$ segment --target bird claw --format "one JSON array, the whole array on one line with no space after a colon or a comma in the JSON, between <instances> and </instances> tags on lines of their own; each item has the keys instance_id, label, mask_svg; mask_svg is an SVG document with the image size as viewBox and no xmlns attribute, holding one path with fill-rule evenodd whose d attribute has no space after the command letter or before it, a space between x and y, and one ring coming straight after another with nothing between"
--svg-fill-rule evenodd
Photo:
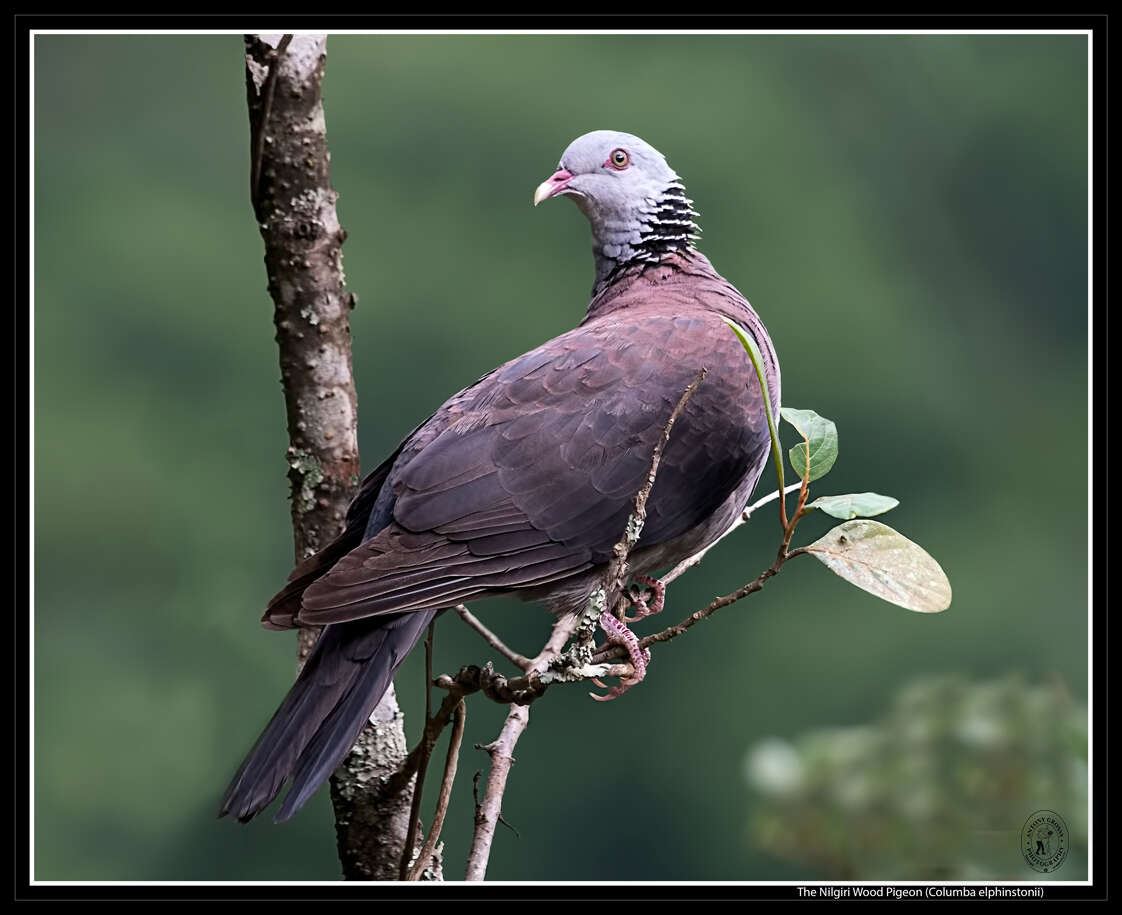
<instances>
[{"instance_id":1,"label":"bird claw","mask_svg":"<svg viewBox=\"0 0 1122 915\"><path fill-rule=\"evenodd\" d=\"M592 698L598 701L609 701L619 696L644 679L651 656L649 649L641 648L634 633L629 630L625 623L608 612L604 612L600 618L600 624L609 642L623 646L627 651L634 670L634 677L622 679L618 685L609 689L608 693L604 695L589 693ZM608 686L598 679L593 679L594 683L603 689Z\"/></svg>"},{"instance_id":2,"label":"bird claw","mask_svg":"<svg viewBox=\"0 0 1122 915\"><path fill-rule=\"evenodd\" d=\"M660 580L649 576L641 576L629 584L626 593L627 599L636 607L638 612L633 616L622 615L621 619L624 624L629 625L647 616L656 614L662 611L664 604L666 587ZM654 598L649 603L645 594L650 591Z\"/></svg>"}]
</instances>

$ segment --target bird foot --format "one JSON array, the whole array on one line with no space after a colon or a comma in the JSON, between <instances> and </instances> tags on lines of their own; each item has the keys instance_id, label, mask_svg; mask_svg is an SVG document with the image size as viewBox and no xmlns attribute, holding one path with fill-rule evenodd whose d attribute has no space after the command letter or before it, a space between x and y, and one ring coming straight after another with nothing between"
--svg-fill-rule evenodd
<instances>
[{"instance_id":1,"label":"bird foot","mask_svg":"<svg viewBox=\"0 0 1122 915\"><path fill-rule=\"evenodd\" d=\"M619 696L644 679L651 656L648 649L640 648L637 637L623 622L607 611L600 616L600 625L605 633L608 642L621 645L626 649L634 670L633 678L621 679L617 686L611 687L606 695L588 694L598 701L609 701ZM602 688L608 688L606 684L595 678L593 683Z\"/></svg>"},{"instance_id":2,"label":"bird foot","mask_svg":"<svg viewBox=\"0 0 1122 915\"><path fill-rule=\"evenodd\" d=\"M627 598L637 610L636 614L632 616L622 615L621 620L625 625L629 625L647 616L659 613L663 610L666 587L659 579L648 576L641 576L633 581L628 587L626 593ZM654 597L648 603L648 593Z\"/></svg>"}]
</instances>

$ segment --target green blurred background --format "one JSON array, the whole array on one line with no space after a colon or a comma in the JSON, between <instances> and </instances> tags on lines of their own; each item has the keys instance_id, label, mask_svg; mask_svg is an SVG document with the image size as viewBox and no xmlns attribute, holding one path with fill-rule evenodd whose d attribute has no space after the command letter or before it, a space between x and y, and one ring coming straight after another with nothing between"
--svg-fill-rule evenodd
<instances>
[{"instance_id":1,"label":"green blurred background","mask_svg":"<svg viewBox=\"0 0 1122 915\"><path fill-rule=\"evenodd\" d=\"M953 581L955 601L943 615L913 615L852 588L809 559L794 563L763 591L655 653L649 679L621 700L599 706L581 688L557 689L532 711L503 810L520 835L500 828L488 876L497 879L809 879L833 876L822 865L768 848L754 827L766 801L744 776L749 749L766 737L795 743L803 733L879 721L919 676L1057 684L1076 709L1086 704L1087 227L1086 42L1081 36L348 36L329 39L325 99L349 286L361 299L352 319L363 466L371 467L445 398L492 367L575 325L593 280L587 225L568 201L531 209L530 195L575 136L600 127L636 132L666 154L701 211L702 249L763 315L782 360L784 403L829 415L840 427L841 456L818 494L874 490L902 500L884 520L932 552ZM38 879L336 879L339 873L326 791L286 826L213 820L218 794L294 678L294 637L260 630L258 614L291 567L284 412L260 239L248 202L248 135L241 38L234 36L39 36L35 41L35 874ZM778 525L767 511L672 588L667 614L676 619L756 575L773 558ZM503 709L475 700L446 831L446 875L460 878L470 836L472 775L487 759L470 746L495 736ZM524 653L542 644L550 620L534 606L494 601L476 609ZM490 650L455 619L443 618L436 639L436 669L489 659ZM1013 877L1036 879L1016 854L1017 833L1030 812L1070 802L1040 788L1007 816ZM397 681L411 736L418 734L424 664L411 656ZM928 862L898 855L882 880L921 876ZM830 519L810 518L799 533L803 543L825 531ZM1033 734L1056 725L1044 714L1017 718ZM1077 855L1057 878L1084 878Z\"/></svg>"}]
</instances>

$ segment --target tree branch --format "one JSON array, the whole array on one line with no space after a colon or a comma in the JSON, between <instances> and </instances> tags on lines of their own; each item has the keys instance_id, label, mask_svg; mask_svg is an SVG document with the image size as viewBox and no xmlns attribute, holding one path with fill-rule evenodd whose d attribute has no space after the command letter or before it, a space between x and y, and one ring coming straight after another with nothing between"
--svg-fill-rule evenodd
<instances>
[{"instance_id":1,"label":"tree branch","mask_svg":"<svg viewBox=\"0 0 1122 915\"><path fill-rule=\"evenodd\" d=\"M605 607L613 609L617 616L622 616L624 604L620 599L624 591L628 561L631 551L639 541L646 518L646 504L654 485L663 452L677 419L708 374L708 369L702 368L685 390L671 413L653 450L651 463L645 483L636 494L633 513L628 520L623 537L614 545L611 559L604 577Z\"/></svg>"},{"instance_id":2,"label":"tree branch","mask_svg":"<svg viewBox=\"0 0 1122 915\"><path fill-rule=\"evenodd\" d=\"M531 662L511 650L461 604L456 612L483 636L489 644L526 672L513 680L495 672L489 662L483 667L464 667L454 678L444 674L432 682L448 691L440 710L429 721L427 740L435 740L469 693L482 692L495 701L512 703L499 735L491 744L478 746L491 756L491 767L482 801L477 800L473 838L465 879L472 882L485 879L495 828L503 821L501 805L514 757L513 750L529 722L529 704L541 696L551 682L577 681L604 676L628 678L635 673L631 664L609 664L610 659L627 654L622 646L614 645L583 649L581 643L568 654L562 653L570 637L582 630L592 613L572 614L557 621L544 648ZM623 586L629 554L641 536L646 501L654 485L661 456L675 421L706 374L703 369L683 394L653 452L648 478L636 496L635 509L603 575L598 607L608 606L605 595L610 589L623 607ZM773 565L733 594L718 598L677 625L639 641L640 648L675 638L719 609L761 589L787 560L806 551L801 549L788 552L788 530ZM756 509L780 497L777 491L751 504L725 532L722 538L746 521ZM407 758L397 778L408 778L421 763L426 739ZM700 562L707 550L702 550L667 573L667 582ZM805 490L804 482L791 487Z\"/></svg>"},{"instance_id":3,"label":"tree branch","mask_svg":"<svg viewBox=\"0 0 1122 915\"><path fill-rule=\"evenodd\" d=\"M399 879L404 880L408 879L409 868L416 849L416 836L420 827L419 814L428 764L438 734L434 733L431 706L432 662L435 621L429 623L424 644L425 652L425 724L421 744L421 751L410 809L409 822L399 868Z\"/></svg>"},{"instance_id":4,"label":"tree branch","mask_svg":"<svg viewBox=\"0 0 1122 915\"><path fill-rule=\"evenodd\" d=\"M755 579L730 594L717 598L705 607L693 613L680 623L639 640L639 646L645 648L653 644L672 640L682 634L698 622L706 619L718 610L762 589L766 582L776 575L785 563L790 559L807 552L803 547L789 552L781 552L771 566L765 570ZM617 656L623 656L622 650L617 646L609 646L595 655L591 663L601 663Z\"/></svg>"},{"instance_id":5,"label":"tree branch","mask_svg":"<svg viewBox=\"0 0 1122 915\"><path fill-rule=\"evenodd\" d=\"M510 769L514 762L513 749L529 722L529 709L525 706L512 705L499 735L493 743L476 747L485 750L491 757L491 768L487 781L484 797L477 810L473 838L465 875L465 881L481 881L485 879L495 829L502 815L501 806Z\"/></svg>"},{"instance_id":6,"label":"tree branch","mask_svg":"<svg viewBox=\"0 0 1122 915\"><path fill-rule=\"evenodd\" d=\"M779 498L781 493L777 490L762 498L745 509L729 527L713 543L684 560L680 562L660 578L662 584L667 585L678 578L687 571L699 565L708 552L726 537L749 520L752 514L759 508ZM800 489L802 485L801 481L786 487L783 491L783 495Z\"/></svg>"},{"instance_id":7,"label":"tree branch","mask_svg":"<svg viewBox=\"0 0 1122 915\"><path fill-rule=\"evenodd\" d=\"M286 456L291 486L291 509L297 562L323 549L343 528L345 513L360 476L357 437L357 396L353 382L349 316L356 299L344 286L341 249L346 234L339 223L331 181L321 89L326 53L325 35L246 35L245 40L246 85L251 144L250 197L264 243L268 289L275 305L274 316L290 441ZM372 715L379 727L367 727L331 782L339 853L346 879L393 879L405 840L409 797L374 790L403 762L406 746L401 716L392 687ZM298 641L300 664L313 646L319 630L301 630Z\"/></svg>"},{"instance_id":8,"label":"tree branch","mask_svg":"<svg viewBox=\"0 0 1122 915\"><path fill-rule=\"evenodd\" d=\"M496 635L474 616L464 604L460 604L453 608L463 621L480 634L489 645L518 667L525 671L530 669L532 661L509 648L502 642L500 638Z\"/></svg>"},{"instance_id":9,"label":"tree branch","mask_svg":"<svg viewBox=\"0 0 1122 915\"><path fill-rule=\"evenodd\" d=\"M502 729L495 741L482 747L490 754L492 764L483 800L477 807L475 828L465 880L478 881L485 878L495 828L502 817L501 806L510 769L514 761L513 750L529 721L529 710L526 705L514 704L510 708ZM633 512L628 518L622 538L613 548L612 556L602 578L599 601L590 597L589 606L610 609L619 604L617 615L622 613L622 601L629 555L640 539L646 516L646 503L654 484L662 454L675 423L699 385L705 380L708 370L703 367L684 392L672 411L653 451L650 468L645 482L636 495ZM538 675L545 673L561 653L570 636L579 631L582 644L590 643L595 631L586 625L592 614L586 609L585 614L565 616L556 623L547 644L527 669L526 680L531 692L540 683L542 693L545 687Z\"/></svg>"},{"instance_id":10,"label":"tree branch","mask_svg":"<svg viewBox=\"0 0 1122 915\"><path fill-rule=\"evenodd\" d=\"M415 863L407 876L408 881L416 881L420 879L435 851L442 829L450 800L452 786L457 769L459 753L462 741L466 719L466 703L461 698L454 712L455 722L446 759L444 774L432 823L428 837Z\"/></svg>"},{"instance_id":11,"label":"tree branch","mask_svg":"<svg viewBox=\"0 0 1122 915\"><path fill-rule=\"evenodd\" d=\"M360 472L356 437L357 401L352 375L349 314L357 299L344 288L341 247L347 235L339 223L331 184L321 90L327 42L323 35L249 35L245 37L247 94L251 132L251 199L263 238L289 426L288 458L297 562L319 551L339 533ZM542 652L531 660L513 651L461 604L455 611L495 649L524 673L509 680L488 664L432 679L430 665L425 678L448 692L435 715L426 714L425 732L418 746L407 755L401 715L392 684L371 717L379 726L367 728L331 780L339 853L346 879L442 878L439 843L463 735L467 695L477 691L510 707L499 737L484 747L492 762L483 798L478 804L466 880L483 880L491 848L516 744L529 723L529 706L554 682L600 676L631 677L632 665L606 663L627 653L618 644L594 648L593 641L603 610L622 615L629 554L640 539L661 457L676 421L707 372L703 368L676 404L653 451L650 469L596 592L583 613L559 618ZM419 806L425 758L445 726L455 721L434 819L423 847L415 857L410 798ZM641 648L676 637L717 610L763 587L787 559L806 551L786 549L806 498L806 484L775 563L756 579L669 628L639 641ZM662 580L667 584L701 561L712 545L674 567ZM754 509L779 496L778 492L748 507L718 540L746 521ZM300 663L316 640L316 630L300 632ZM563 656L568 641L579 632L578 646ZM590 660L601 667L593 674L587 671Z\"/></svg>"},{"instance_id":12,"label":"tree branch","mask_svg":"<svg viewBox=\"0 0 1122 915\"><path fill-rule=\"evenodd\" d=\"M477 807L472 844L468 859L465 881L482 881L485 877L496 825L502 819L501 806L509 771L514 761L513 749L529 722L528 705L511 705L501 732L494 742L483 747L490 755L492 763L483 799ZM562 617L554 624L551 635L542 651L532 662L528 675L544 672L560 653L575 631L579 620L577 615L571 614Z\"/></svg>"}]
</instances>

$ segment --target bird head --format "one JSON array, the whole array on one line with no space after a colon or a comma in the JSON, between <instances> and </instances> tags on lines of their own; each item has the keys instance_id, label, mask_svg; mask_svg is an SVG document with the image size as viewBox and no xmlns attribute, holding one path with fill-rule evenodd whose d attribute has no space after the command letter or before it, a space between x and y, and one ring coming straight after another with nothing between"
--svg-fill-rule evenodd
<instances>
[{"instance_id":1,"label":"bird head","mask_svg":"<svg viewBox=\"0 0 1122 915\"><path fill-rule=\"evenodd\" d=\"M556 172L536 189L533 199L535 205L550 197L570 196L588 219L591 225L598 284L620 265L635 262L657 263L669 252L691 248L699 230L694 220L697 215L680 179L660 152L638 137L618 131L598 130L586 134L573 141L563 153Z\"/></svg>"}]
</instances>

